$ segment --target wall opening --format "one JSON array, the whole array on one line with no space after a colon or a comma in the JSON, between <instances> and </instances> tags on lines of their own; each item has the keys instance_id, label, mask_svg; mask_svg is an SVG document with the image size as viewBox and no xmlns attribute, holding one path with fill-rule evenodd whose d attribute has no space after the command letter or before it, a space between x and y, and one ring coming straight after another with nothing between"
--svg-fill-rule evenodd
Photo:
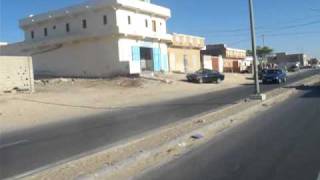
<instances>
[{"instance_id":1,"label":"wall opening","mask_svg":"<svg viewBox=\"0 0 320 180\"><path fill-rule=\"evenodd\" d=\"M144 71L154 71L154 67L153 54L153 49L151 48L144 47L140 47L140 48L141 70Z\"/></svg>"}]
</instances>

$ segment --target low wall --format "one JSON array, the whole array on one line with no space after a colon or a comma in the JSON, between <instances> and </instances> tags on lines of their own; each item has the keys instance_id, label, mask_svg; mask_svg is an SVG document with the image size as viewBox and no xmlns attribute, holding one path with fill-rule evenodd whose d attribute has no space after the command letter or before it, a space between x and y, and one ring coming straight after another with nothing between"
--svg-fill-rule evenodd
<instances>
[{"instance_id":1,"label":"low wall","mask_svg":"<svg viewBox=\"0 0 320 180\"><path fill-rule=\"evenodd\" d=\"M16 90L17 91L26 91L33 92L34 90L34 78L33 71L32 58L27 56L0 56L0 93L9 92Z\"/></svg>"}]
</instances>

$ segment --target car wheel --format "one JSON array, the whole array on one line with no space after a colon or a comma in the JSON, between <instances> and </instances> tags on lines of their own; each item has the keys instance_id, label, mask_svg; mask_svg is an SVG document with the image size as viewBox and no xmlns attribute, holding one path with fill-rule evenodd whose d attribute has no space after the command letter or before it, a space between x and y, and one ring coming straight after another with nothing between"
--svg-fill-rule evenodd
<instances>
[{"instance_id":1,"label":"car wheel","mask_svg":"<svg viewBox=\"0 0 320 180\"><path fill-rule=\"evenodd\" d=\"M280 79L278 79L278 84L281 84L282 82L282 80Z\"/></svg>"},{"instance_id":2,"label":"car wheel","mask_svg":"<svg viewBox=\"0 0 320 180\"><path fill-rule=\"evenodd\" d=\"M217 78L216 83L219 84L223 81L219 78Z\"/></svg>"},{"instance_id":3,"label":"car wheel","mask_svg":"<svg viewBox=\"0 0 320 180\"><path fill-rule=\"evenodd\" d=\"M283 82L286 83L287 82L287 78L284 78Z\"/></svg>"}]
</instances>

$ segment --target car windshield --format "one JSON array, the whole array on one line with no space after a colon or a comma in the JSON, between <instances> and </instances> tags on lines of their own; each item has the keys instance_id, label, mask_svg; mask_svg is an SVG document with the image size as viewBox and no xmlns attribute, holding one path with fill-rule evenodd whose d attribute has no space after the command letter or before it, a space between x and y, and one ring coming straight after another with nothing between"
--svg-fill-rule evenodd
<instances>
[{"instance_id":1,"label":"car windshield","mask_svg":"<svg viewBox=\"0 0 320 180\"><path fill-rule=\"evenodd\" d=\"M269 74L273 74L280 73L280 70L277 70L273 69L271 70L267 70L266 73Z\"/></svg>"}]
</instances>

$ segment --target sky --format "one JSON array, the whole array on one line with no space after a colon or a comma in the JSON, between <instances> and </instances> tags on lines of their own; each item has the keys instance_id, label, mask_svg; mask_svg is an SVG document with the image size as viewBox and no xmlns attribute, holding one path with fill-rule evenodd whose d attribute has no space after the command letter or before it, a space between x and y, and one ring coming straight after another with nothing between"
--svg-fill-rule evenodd
<instances>
[{"instance_id":1,"label":"sky","mask_svg":"<svg viewBox=\"0 0 320 180\"><path fill-rule=\"evenodd\" d=\"M206 43L211 44L222 43L226 44L230 47L237 48L250 49L249 15L248 14L248 0L152 0L152 3L164 6L170 8L173 16L168 20L168 31L173 32L201 36L206 38ZM265 45L273 48L277 52L300 53L305 53L310 56L320 58L320 0L254 0L256 26L257 28L257 44L263 46L263 35ZM0 42L14 42L23 41L23 34L18 25L18 20L31 15L57 9L83 2L86 0L0 0Z\"/></svg>"}]
</instances>

